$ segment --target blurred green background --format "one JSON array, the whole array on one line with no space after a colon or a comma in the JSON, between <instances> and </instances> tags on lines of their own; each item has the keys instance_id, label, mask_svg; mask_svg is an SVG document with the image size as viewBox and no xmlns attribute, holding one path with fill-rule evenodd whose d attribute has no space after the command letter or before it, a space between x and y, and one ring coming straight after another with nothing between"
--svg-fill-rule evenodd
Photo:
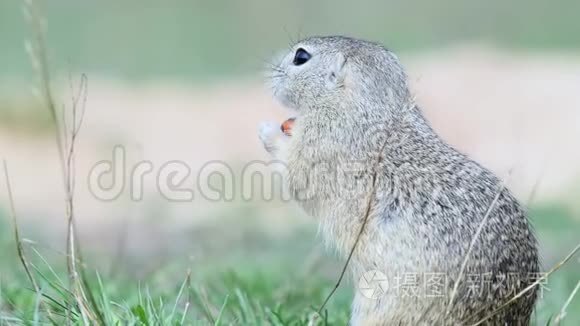
<instances>
[{"instance_id":1,"label":"blurred green background","mask_svg":"<svg viewBox=\"0 0 580 326\"><path fill-rule=\"evenodd\" d=\"M48 41L55 69L69 69L100 73L126 79L145 78L179 78L201 80L218 76L254 73L263 67L263 60L269 59L274 50L280 49L301 36L317 34L344 34L380 41L396 51L418 51L443 47L462 42L487 42L502 47L523 50L553 49L560 50L577 50L580 46L580 22L576 14L580 11L580 2L573 0L545 1L541 0L481 1L446 0L436 1L380 1L376 0L350 1L321 0L317 1L268 1L254 0L240 1L134 0L116 1L112 0L90 1L61 0L57 1L42 1L50 31ZM23 53L23 42L29 35L21 14L21 2L16 0L3 0L0 4L0 39L2 43L2 60L0 64L3 80L7 77L27 80L30 76L29 60Z\"/></svg>"}]
</instances>

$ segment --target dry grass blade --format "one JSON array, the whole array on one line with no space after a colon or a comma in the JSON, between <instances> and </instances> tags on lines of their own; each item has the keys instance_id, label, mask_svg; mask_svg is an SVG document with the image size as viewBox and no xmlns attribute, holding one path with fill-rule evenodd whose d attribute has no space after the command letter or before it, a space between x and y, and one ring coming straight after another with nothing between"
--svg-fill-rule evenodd
<instances>
[{"instance_id":1,"label":"dry grass blade","mask_svg":"<svg viewBox=\"0 0 580 326\"><path fill-rule=\"evenodd\" d=\"M185 320L187 316L192 300L191 289L192 289L191 280L191 269L188 269L186 278L187 294L187 301L186 301L181 321L180 320L180 325L184 325ZM176 306L177 304L177 300L176 300Z\"/></svg>"},{"instance_id":2,"label":"dry grass blade","mask_svg":"<svg viewBox=\"0 0 580 326\"><path fill-rule=\"evenodd\" d=\"M446 310L446 314L450 313L453 303L455 297L462 277L465 272L465 269L470 258L471 252L483 229L486 224L491 212L495 206L504 189L504 185L502 182L501 186L496 195L490 204L471 241L462 263L457 280L455 282L453 287L448 305Z\"/></svg>"},{"instance_id":3,"label":"dry grass blade","mask_svg":"<svg viewBox=\"0 0 580 326\"><path fill-rule=\"evenodd\" d=\"M349 264L356 249L361 237L364 232L370 213L372 209L372 202L376 195L376 186L377 172L373 173L372 184L372 191L368 197L367 204L363 221L360 228L354 243L344 264L339 277L336 283L331 291L327 296L323 303L317 311L318 315L320 315L330 299L334 294L340 285L345 274Z\"/></svg>"},{"instance_id":4,"label":"dry grass blade","mask_svg":"<svg viewBox=\"0 0 580 326\"><path fill-rule=\"evenodd\" d=\"M29 262L26 258L19 231L13 195L8 171L7 162L3 159L3 167L8 198L9 201L10 213L13 223L13 230L15 238L17 250L18 257L33 288L36 293L40 295L41 290L38 284L31 271ZM50 307L43 302L45 301L41 301L41 304L45 309L50 320L52 320L53 316Z\"/></svg>"},{"instance_id":5,"label":"dry grass blade","mask_svg":"<svg viewBox=\"0 0 580 326\"><path fill-rule=\"evenodd\" d=\"M509 305L516 301L539 284L546 279L553 273L559 269L569 261L580 249L580 242L565 258L554 266L546 273L540 277L534 282L523 290L518 293L513 297L509 300L500 306L498 308L488 315L474 324L472 325L475 326L480 325L488 320Z\"/></svg>"},{"instance_id":6,"label":"dry grass blade","mask_svg":"<svg viewBox=\"0 0 580 326\"><path fill-rule=\"evenodd\" d=\"M559 325L560 323L566 315L566 311L572 300L573 299L580 288L580 280L579 280L568 298L562 307L559 313L554 320L555 325Z\"/></svg>"},{"instance_id":7,"label":"dry grass blade","mask_svg":"<svg viewBox=\"0 0 580 326\"><path fill-rule=\"evenodd\" d=\"M85 290L85 286L79 276L77 265L77 254L76 229L74 219L74 159L76 139L84 116L84 106L86 99L87 79L85 75L81 76L81 81L77 96L73 96L71 113L72 117L72 126L68 126L66 122L66 112L63 113L63 122L61 126L50 84L51 80L48 65L48 59L41 15L35 1L31 0L24 0L24 7L25 15L31 27L33 34L33 42L26 45L34 67L38 70L43 97L56 129L56 138L66 200L67 234L67 263L70 286L80 311L84 323L88 324L90 319L92 325L96 323L95 314L90 310ZM79 100L83 98L82 106L79 118Z\"/></svg>"},{"instance_id":8,"label":"dry grass blade","mask_svg":"<svg viewBox=\"0 0 580 326\"><path fill-rule=\"evenodd\" d=\"M307 325L309 326L313 326L317 324L319 318L319 314L321 313L313 313L310 317Z\"/></svg>"},{"instance_id":9,"label":"dry grass blade","mask_svg":"<svg viewBox=\"0 0 580 326\"><path fill-rule=\"evenodd\" d=\"M210 323L214 325L216 324L214 316L218 314L218 310L211 304L209 300L208 295L204 287L200 287L199 292L199 294L200 302L204 310L204 312L207 318L210 322Z\"/></svg>"},{"instance_id":10,"label":"dry grass blade","mask_svg":"<svg viewBox=\"0 0 580 326\"><path fill-rule=\"evenodd\" d=\"M32 249L39 257L40 258L45 261L45 264L48 264L43 258L40 254L40 252L36 249L39 248L45 250L47 250L58 255L62 256L66 258L67 257L67 253L61 250L54 248L49 245L35 241L32 240L27 238L23 238L22 243L26 245ZM89 267L82 259L78 258L77 259L77 264L85 269Z\"/></svg>"},{"instance_id":11,"label":"dry grass blade","mask_svg":"<svg viewBox=\"0 0 580 326\"><path fill-rule=\"evenodd\" d=\"M180 300L186 288L189 290L191 287L190 288L191 278L191 270L188 269L185 280L183 282L179 290L173 307L169 316L169 320L173 320L175 313L180 302ZM187 300L187 305L189 305L189 294Z\"/></svg>"},{"instance_id":12,"label":"dry grass blade","mask_svg":"<svg viewBox=\"0 0 580 326\"><path fill-rule=\"evenodd\" d=\"M3 166L4 174L10 209L10 213L13 224L13 230L16 242L18 256L24 268L28 278L35 291L38 292L39 287L35 279L30 271L29 264L25 256L21 238L20 236L16 214L15 207L11 185L8 172L7 162L4 159Z\"/></svg>"},{"instance_id":13,"label":"dry grass blade","mask_svg":"<svg viewBox=\"0 0 580 326\"><path fill-rule=\"evenodd\" d=\"M63 138L58 122L58 115L50 85L50 73L48 67L48 58L46 50L43 22L35 0L23 0L23 6L24 12L27 22L30 26L33 33L33 38L32 42L26 41L26 48L33 66L37 70L36 72L40 78L42 96L54 122L56 122L57 130L56 139L59 153L59 157L64 157L64 149ZM62 165L63 171L64 178L64 165Z\"/></svg>"},{"instance_id":14,"label":"dry grass blade","mask_svg":"<svg viewBox=\"0 0 580 326\"><path fill-rule=\"evenodd\" d=\"M320 315L328 302L334 294L340 285L356 249L368 222L369 217L372 210L372 205L373 201L376 197L377 187L378 169L381 162L382 162L384 149L385 149L389 140L387 138L380 148L377 154L377 158L372 170L373 172L372 176L371 189L366 204L365 212L362 223L354 243L344 264L337 282L320 307L317 312ZM413 102L409 107L413 107Z\"/></svg>"}]
</instances>

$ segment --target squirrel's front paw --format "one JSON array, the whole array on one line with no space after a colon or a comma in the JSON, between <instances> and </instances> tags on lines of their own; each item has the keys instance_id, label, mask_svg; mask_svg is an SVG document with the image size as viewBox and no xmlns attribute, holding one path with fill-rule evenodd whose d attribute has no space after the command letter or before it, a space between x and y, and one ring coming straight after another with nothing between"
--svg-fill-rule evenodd
<instances>
[{"instance_id":1,"label":"squirrel's front paw","mask_svg":"<svg viewBox=\"0 0 580 326\"><path fill-rule=\"evenodd\" d=\"M259 126L259 137L263 144L266 150L270 153L275 153L279 148L279 143L285 135L283 133L280 128L280 125L275 122L267 121L269 122L262 122Z\"/></svg>"}]
</instances>

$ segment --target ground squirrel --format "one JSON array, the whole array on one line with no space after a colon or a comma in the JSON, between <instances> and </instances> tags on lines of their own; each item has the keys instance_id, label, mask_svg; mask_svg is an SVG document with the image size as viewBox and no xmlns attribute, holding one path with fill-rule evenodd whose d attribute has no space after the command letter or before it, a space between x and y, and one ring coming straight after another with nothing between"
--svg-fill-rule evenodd
<instances>
[{"instance_id":1,"label":"ground squirrel","mask_svg":"<svg viewBox=\"0 0 580 326\"><path fill-rule=\"evenodd\" d=\"M294 44L289 51L272 64L269 81L275 97L296 113L290 135L280 130L280 123L263 123L259 135L267 151L284 164L288 190L305 210L319 221L323 237L345 255L350 252L363 222L369 194L373 193L367 222L349 266L356 287L367 272L377 272L381 277L380 287L372 294L355 291L351 321L352 325L444 325L473 324L495 312L485 323L495 325L528 325L537 295L535 288L515 302L498 312L497 308L533 282L539 271L537 244L523 208L494 174L444 142L432 129L414 102L408 87L406 74L397 57L379 44L346 37L309 37Z\"/></svg>"}]
</instances>

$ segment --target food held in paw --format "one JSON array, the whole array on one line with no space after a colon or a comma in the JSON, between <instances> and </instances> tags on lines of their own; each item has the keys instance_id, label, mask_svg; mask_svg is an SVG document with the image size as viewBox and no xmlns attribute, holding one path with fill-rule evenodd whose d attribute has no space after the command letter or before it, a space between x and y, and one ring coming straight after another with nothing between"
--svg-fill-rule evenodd
<instances>
[{"instance_id":1,"label":"food held in paw","mask_svg":"<svg viewBox=\"0 0 580 326\"><path fill-rule=\"evenodd\" d=\"M288 136L291 136L292 134L292 129L294 125L295 119L296 118L289 118L281 124L281 131Z\"/></svg>"}]
</instances>

